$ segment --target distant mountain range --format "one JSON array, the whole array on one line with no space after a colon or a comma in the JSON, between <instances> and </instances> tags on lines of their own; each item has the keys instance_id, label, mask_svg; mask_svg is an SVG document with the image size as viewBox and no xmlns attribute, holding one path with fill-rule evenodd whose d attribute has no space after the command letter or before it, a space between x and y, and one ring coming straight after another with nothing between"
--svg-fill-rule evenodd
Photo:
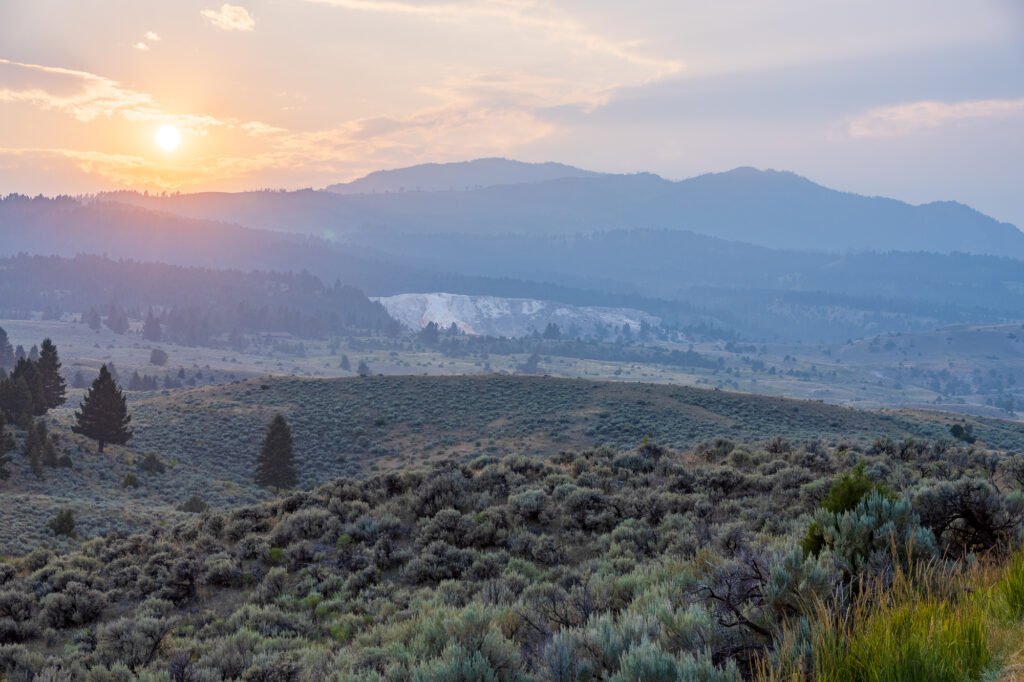
<instances>
[{"instance_id":1,"label":"distant mountain range","mask_svg":"<svg viewBox=\"0 0 1024 682\"><path fill-rule=\"evenodd\" d=\"M478 235L516 234L549 236L635 229L680 230L778 249L840 253L902 251L986 254L1024 258L1024 232L955 202L939 202L916 206L890 199L834 191L789 172L745 168L673 182L652 174L615 175L591 173L559 164L525 164L493 158L457 164L432 164L376 173L327 191L208 193L161 196L117 192L99 197L194 218L230 222L254 228L309 234L339 241L358 234L422 234L455 233Z\"/></svg>"},{"instance_id":2,"label":"distant mountain range","mask_svg":"<svg viewBox=\"0 0 1024 682\"><path fill-rule=\"evenodd\" d=\"M377 171L351 182L334 184L326 187L326 191L343 194L391 193L409 191L461 191L499 185L534 183L567 178L594 178L603 175L554 162L540 163L526 163L497 158L483 158L470 161L443 164L431 163L398 169Z\"/></svg>"},{"instance_id":3,"label":"distant mountain range","mask_svg":"<svg viewBox=\"0 0 1024 682\"><path fill-rule=\"evenodd\" d=\"M83 200L11 196L0 200L0 256L22 253L73 256L80 253L204 267L310 272L330 285L337 280L379 297L444 292L466 296L529 299L579 306L641 310L673 326L717 330L756 339L843 340L881 332L928 329L950 323L1024 321L1024 233L956 203L918 205L833 191L790 173L743 168L674 183L651 174L601 175L558 164L528 164L490 159L460 164L428 165L374 174L345 186L378 192L349 194L313 190L152 195L121 191ZM390 191L415 180L436 188L473 178L479 189Z\"/></svg>"}]
</instances>

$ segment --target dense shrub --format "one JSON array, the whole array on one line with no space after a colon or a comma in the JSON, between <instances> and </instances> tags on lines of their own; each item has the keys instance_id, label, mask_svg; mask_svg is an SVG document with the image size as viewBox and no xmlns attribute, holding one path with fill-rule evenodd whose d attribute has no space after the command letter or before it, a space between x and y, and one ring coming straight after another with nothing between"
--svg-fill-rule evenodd
<instances>
[{"instance_id":1,"label":"dense shrub","mask_svg":"<svg viewBox=\"0 0 1024 682\"><path fill-rule=\"evenodd\" d=\"M75 535L75 518L72 510L68 509L63 509L58 512L54 518L49 521L47 525L55 534L72 537Z\"/></svg>"}]
</instances>

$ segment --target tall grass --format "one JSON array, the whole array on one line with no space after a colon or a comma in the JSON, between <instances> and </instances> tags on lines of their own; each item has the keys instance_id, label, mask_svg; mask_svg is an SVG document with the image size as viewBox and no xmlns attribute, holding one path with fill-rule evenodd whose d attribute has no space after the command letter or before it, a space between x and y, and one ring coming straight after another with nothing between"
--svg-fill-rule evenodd
<instances>
[{"instance_id":1,"label":"tall grass","mask_svg":"<svg viewBox=\"0 0 1024 682\"><path fill-rule=\"evenodd\" d=\"M1024 550L1014 554L1004 567L1000 581L996 584L996 591L1002 599L1006 609L1006 614L1010 619L1019 620L1024 618Z\"/></svg>"},{"instance_id":2,"label":"tall grass","mask_svg":"<svg viewBox=\"0 0 1024 682\"><path fill-rule=\"evenodd\" d=\"M877 579L854 590L858 594L842 612L833 604L819 602L804 622L795 624L781 634L774 654L761 660L756 667L757 679L767 682L818 680L825 682L892 682L980 680L986 672L1000 668L1024 637L1024 552L1017 552L1002 564L989 560L954 569L939 563L920 565L907 572L896 570L890 582Z\"/></svg>"}]
</instances>

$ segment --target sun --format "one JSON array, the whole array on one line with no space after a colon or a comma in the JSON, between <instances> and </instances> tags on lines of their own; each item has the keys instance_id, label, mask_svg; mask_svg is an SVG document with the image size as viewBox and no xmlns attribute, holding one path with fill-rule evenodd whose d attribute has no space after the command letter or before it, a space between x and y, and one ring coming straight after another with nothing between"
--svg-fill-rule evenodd
<instances>
[{"instance_id":1,"label":"sun","mask_svg":"<svg viewBox=\"0 0 1024 682\"><path fill-rule=\"evenodd\" d=\"M159 147L166 151L173 151L178 147L181 141L181 135L177 128L167 125L160 128L156 135L156 142Z\"/></svg>"}]
</instances>

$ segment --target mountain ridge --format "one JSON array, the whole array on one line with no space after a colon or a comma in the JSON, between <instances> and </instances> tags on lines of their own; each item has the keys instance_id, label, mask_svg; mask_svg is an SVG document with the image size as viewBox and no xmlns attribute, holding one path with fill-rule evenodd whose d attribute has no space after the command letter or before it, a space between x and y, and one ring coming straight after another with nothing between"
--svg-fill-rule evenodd
<instances>
[{"instance_id":1,"label":"mountain ridge","mask_svg":"<svg viewBox=\"0 0 1024 682\"><path fill-rule=\"evenodd\" d=\"M652 173L596 174L555 164L558 177L532 182L489 184L490 180L462 189L354 193L361 180L350 182L345 193L317 190L153 196L125 193L97 196L100 201L114 199L188 217L223 221L262 229L309 234L335 240L358 234L437 234L441 233L550 235L585 233L625 229L662 229L681 230L770 248L835 253L918 251L1024 257L1024 232L956 201L939 201L916 205L885 197L870 197L826 187L793 172L742 167L672 182ZM447 173L451 166L411 166L418 174ZM472 161L457 166L458 174L475 167ZM498 161L520 169L518 162Z\"/></svg>"},{"instance_id":2,"label":"mountain ridge","mask_svg":"<svg viewBox=\"0 0 1024 682\"><path fill-rule=\"evenodd\" d=\"M528 163L497 157L486 157L466 161L445 163L425 163L401 168L377 170L353 181L328 185L323 191L342 194L412 191L452 191L498 185L532 183L567 177L596 177L603 174L555 162Z\"/></svg>"}]
</instances>

